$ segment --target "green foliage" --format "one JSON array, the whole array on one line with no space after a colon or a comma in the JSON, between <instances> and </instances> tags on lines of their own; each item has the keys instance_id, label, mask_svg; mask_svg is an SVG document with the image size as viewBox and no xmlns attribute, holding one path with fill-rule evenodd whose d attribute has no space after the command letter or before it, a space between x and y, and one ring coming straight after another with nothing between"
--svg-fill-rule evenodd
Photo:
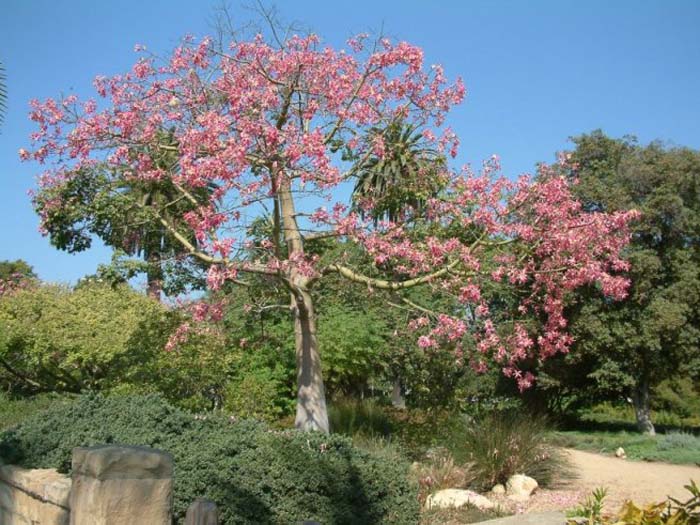
<instances>
[{"instance_id":1,"label":"green foliage","mask_svg":"<svg viewBox=\"0 0 700 525\"><path fill-rule=\"evenodd\" d=\"M128 382L137 374L145 356L152 355L155 348L162 348L161 326L165 313L162 308L126 287L112 288L97 286L82 287L74 291L60 286L44 285L19 290L0 299L0 362L3 368L2 380L6 387L23 391L79 392L84 389L108 388L118 382Z\"/></svg>"},{"instance_id":2,"label":"green foliage","mask_svg":"<svg viewBox=\"0 0 700 525\"><path fill-rule=\"evenodd\" d=\"M173 234L183 224L183 215L205 202L206 197L213 188L184 188L167 179L142 180L126 177L107 163L98 163L67 178L64 183L41 188L34 198L35 211L45 217L44 224L53 246L71 253L80 252L90 248L94 238L98 238L108 246L125 255L139 257L143 261L113 261L113 268L101 267L101 273L118 274L125 280L131 275L142 272L146 274L150 292L155 296L163 290L174 294L202 284L198 275L205 266L184 256L189 252ZM172 132L161 130L156 133L156 146L132 147L128 153L131 160L149 164L154 171L169 170L177 164L176 145ZM191 235L185 240L196 246L197 240Z\"/></svg>"},{"instance_id":3,"label":"green foliage","mask_svg":"<svg viewBox=\"0 0 700 525\"><path fill-rule=\"evenodd\" d=\"M590 524L595 524L595 520L599 520L602 518L602 514L605 502L608 492L607 488L603 487L597 487L591 494L586 496L585 500L578 506L566 512L567 517L574 517L587 518Z\"/></svg>"},{"instance_id":4,"label":"green foliage","mask_svg":"<svg viewBox=\"0 0 700 525\"><path fill-rule=\"evenodd\" d=\"M265 367L251 368L241 372L226 385L223 409L228 413L245 418L251 418L265 421L273 422L290 413L291 409L290 396L280 396L280 391L285 390L282 380L273 368ZM285 375L283 370L280 375Z\"/></svg>"},{"instance_id":5,"label":"green foliage","mask_svg":"<svg viewBox=\"0 0 700 525\"><path fill-rule=\"evenodd\" d=\"M369 388L368 383L371 378L385 378L389 350L387 342L388 328L384 321L371 311L361 311L357 309L349 309L337 304L329 304L318 318L318 337L326 385L330 393L350 395L363 393Z\"/></svg>"},{"instance_id":6,"label":"green foliage","mask_svg":"<svg viewBox=\"0 0 700 525\"><path fill-rule=\"evenodd\" d=\"M612 516L603 514L604 501L607 491L603 488L596 489L592 496L588 496L582 505L568 512L567 515L586 519L583 523L578 519L572 519L567 522L570 525L700 525L700 490L692 479L689 485L684 487L690 492L690 498L684 501L677 500L669 497L666 501L640 508L631 501L627 501L616 515Z\"/></svg>"},{"instance_id":7,"label":"green foliage","mask_svg":"<svg viewBox=\"0 0 700 525\"><path fill-rule=\"evenodd\" d=\"M681 425L690 425L700 427L700 382L696 381L694 383L690 377L673 377L661 383L653 390L652 407L656 413L665 412L678 416L681 420Z\"/></svg>"},{"instance_id":8,"label":"green foliage","mask_svg":"<svg viewBox=\"0 0 700 525\"><path fill-rule=\"evenodd\" d=\"M174 484L176 522L182 523L187 506L197 497L205 497L216 502L221 511L222 524L286 524L313 519L326 524L412 524L418 521L418 505L415 486L407 481L408 465L389 449L368 452L354 448L346 437L292 431L271 431L264 425L250 421L236 422L216 416L194 416L169 405L158 395L115 397L90 396L29 419L17 428L0 435L0 458L29 467L53 467L68 472L72 447L106 443L132 444L160 448L173 454L176 466Z\"/></svg>"},{"instance_id":9,"label":"green foliage","mask_svg":"<svg viewBox=\"0 0 700 525\"><path fill-rule=\"evenodd\" d=\"M525 474L536 479L541 486L550 485L558 479L568 474L565 459L547 440L547 426L544 420L522 412L503 412L489 415L469 426L463 436L465 449L479 488L487 490L499 483L505 484L508 478L516 473Z\"/></svg>"}]
</instances>

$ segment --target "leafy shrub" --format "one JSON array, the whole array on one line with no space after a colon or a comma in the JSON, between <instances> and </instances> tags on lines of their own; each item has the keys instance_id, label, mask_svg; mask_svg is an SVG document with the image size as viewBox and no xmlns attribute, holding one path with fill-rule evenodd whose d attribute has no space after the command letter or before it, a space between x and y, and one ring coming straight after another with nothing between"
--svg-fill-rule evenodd
<instances>
[{"instance_id":1,"label":"leafy shrub","mask_svg":"<svg viewBox=\"0 0 700 525\"><path fill-rule=\"evenodd\" d=\"M510 476L517 473L529 475L537 480L540 485L547 486L558 478L566 475L568 471L564 457L552 446L547 443L547 426L544 420L522 412L502 412L488 415L467 428L464 437L464 445L476 479L476 484L486 490L498 483L505 483Z\"/></svg>"},{"instance_id":2,"label":"leafy shrub","mask_svg":"<svg viewBox=\"0 0 700 525\"><path fill-rule=\"evenodd\" d=\"M418 522L418 504L415 487L407 479L408 465L387 449L370 452L354 448L346 437L291 431L273 431L262 424L250 421L234 422L222 417L194 416L170 405L157 395L115 397L87 396L77 401L31 418L19 426L0 435L0 455L5 461L31 467L54 467L65 473L70 469L71 452L74 447L113 443L150 446L171 452L175 461L175 515L178 523L182 523L187 506L197 497L206 497L216 502L222 512L222 524L286 524L311 519L327 524L365 523L370 524L410 524Z\"/></svg>"}]
</instances>

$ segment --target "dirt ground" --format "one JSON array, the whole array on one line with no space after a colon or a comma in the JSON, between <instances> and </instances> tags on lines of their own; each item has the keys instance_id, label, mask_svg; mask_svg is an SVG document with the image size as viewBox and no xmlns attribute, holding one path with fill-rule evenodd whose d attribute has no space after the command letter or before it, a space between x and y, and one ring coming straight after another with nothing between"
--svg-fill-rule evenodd
<instances>
[{"instance_id":1,"label":"dirt ground","mask_svg":"<svg viewBox=\"0 0 700 525\"><path fill-rule=\"evenodd\" d=\"M533 495L529 502L513 510L517 512L537 512L553 510L561 510L575 506L595 488L603 486L608 488L606 511L616 512L625 501L630 499L639 504L659 502L670 496L682 500L689 499L689 494L683 487L692 479L700 485L700 467L691 465L675 465L666 463L633 461L570 449L565 449L577 477L569 482L567 486L559 490L540 490Z\"/></svg>"}]
</instances>

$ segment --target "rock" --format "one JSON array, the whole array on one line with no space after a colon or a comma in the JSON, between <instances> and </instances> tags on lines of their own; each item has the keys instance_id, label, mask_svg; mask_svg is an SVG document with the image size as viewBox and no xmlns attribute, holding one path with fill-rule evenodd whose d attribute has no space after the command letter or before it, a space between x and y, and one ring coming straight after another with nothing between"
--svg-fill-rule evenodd
<instances>
[{"instance_id":1,"label":"rock","mask_svg":"<svg viewBox=\"0 0 700 525\"><path fill-rule=\"evenodd\" d=\"M209 500L202 498L198 498L190 505L186 513L185 521L185 525L219 525L219 514L218 509L215 503Z\"/></svg>"},{"instance_id":2,"label":"rock","mask_svg":"<svg viewBox=\"0 0 700 525\"><path fill-rule=\"evenodd\" d=\"M525 475L517 474L509 478L506 484L506 494L508 498L517 501L524 501L528 500L531 494L538 488L538 484L536 480Z\"/></svg>"},{"instance_id":3,"label":"rock","mask_svg":"<svg viewBox=\"0 0 700 525\"><path fill-rule=\"evenodd\" d=\"M615 456L618 458L622 459L626 459L626 453L623 447L618 447L615 453Z\"/></svg>"},{"instance_id":4,"label":"rock","mask_svg":"<svg viewBox=\"0 0 700 525\"><path fill-rule=\"evenodd\" d=\"M457 508L469 504L481 510L485 510L494 508L495 504L487 498L472 491L460 489L444 489L429 495L426 501L426 506L428 509L435 508Z\"/></svg>"},{"instance_id":5,"label":"rock","mask_svg":"<svg viewBox=\"0 0 700 525\"><path fill-rule=\"evenodd\" d=\"M501 495L505 493L506 491L505 487L501 484L496 484L491 490L492 493L497 495Z\"/></svg>"},{"instance_id":6,"label":"rock","mask_svg":"<svg viewBox=\"0 0 700 525\"><path fill-rule=\"evenodd\" d=\"M97 446L74 449L72 461L72 487L70 499L71 514L70 525L172 525L172 484L173 461L169 453L143 447Z\"/></svg>"}]
</instances>

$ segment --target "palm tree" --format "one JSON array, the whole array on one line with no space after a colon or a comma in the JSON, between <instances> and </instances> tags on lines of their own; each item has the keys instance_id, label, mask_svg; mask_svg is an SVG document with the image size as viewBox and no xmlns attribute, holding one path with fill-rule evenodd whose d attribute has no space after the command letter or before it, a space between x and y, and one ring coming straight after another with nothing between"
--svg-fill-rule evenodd
<instances>
[{"instance_id":1,"label":"palm tree","mask_svg":"<svg viewBox=\"0 0 700 525\"><path fill-rule=\"evenodd\" d=\"M352 199L354 205L364 216L363 204L369 201L373 203L369 215L377 222L383 219L394 221L400 220L406 211L411 210L418 212L423 208L427 199L436 195L444 186L444 179L440 176L445 163L445 157L426 144L422 133L414 126L401 121L394 121L384 128L374 128L370 133L374 135L381 135L384 143L384 156L373 154L366 160L354 168L357 180L353 190Z\"/></svg>"}]
</instances>

